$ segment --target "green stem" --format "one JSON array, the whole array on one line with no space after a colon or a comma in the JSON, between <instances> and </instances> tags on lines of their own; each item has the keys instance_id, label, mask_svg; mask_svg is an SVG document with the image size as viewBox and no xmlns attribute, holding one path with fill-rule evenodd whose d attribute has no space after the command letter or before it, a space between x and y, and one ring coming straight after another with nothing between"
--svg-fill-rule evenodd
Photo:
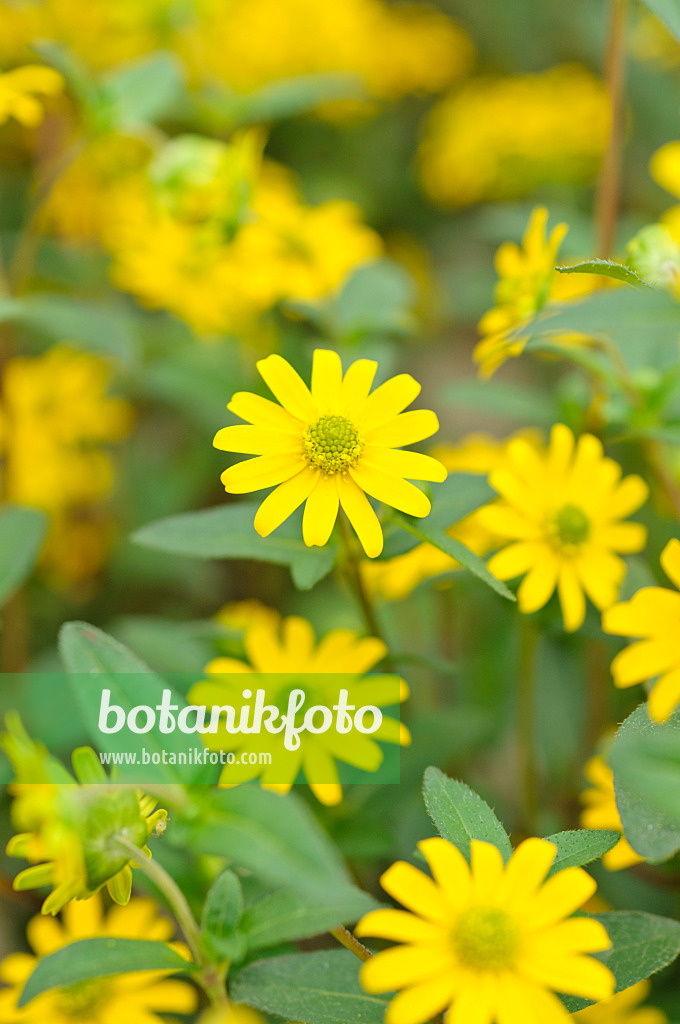
<instances>
[{"instance_id":1,"label":"green stem","mask_svg":"<svg viewBox=\"0 0 680 1024\"><path fill-rule=\"evenodd\" d=\"M343 926L338 927L330 930L330 934L342 945L363 962L365 962L372 958L373 954L358 940L350 930Z\"/></svg>"},{"instance_id":2,"label":"green stem","mask_svg":"<svg viewBox=\"0 0 680 1024\"><path fill-rule=\"evenodd\" d=\"M527 835L534 835L539 801L539 779L536 761L535 706L535 660L538 635L534 624L527 619L523 619L522 623L518 686L518 753L524 829Z\"/></svg>"},{"instance_id":3,"label":"green stem","mask_svg":"<svg viewBox=\"0 0 680 1024\"><path fill-rule=\"evenodd\" d=\"M622 157L624 137L625 44L627 0L610 0L608 36L605 72L610 102L610 125L608 141L599 180L596 207L596 216L598 235L597 246L598 256L609 259L614 245L620 198Z\"/></svg>"},{"instance_id":4,"label":"green stem","mask_svg":"<svg viewBox=\"0 0 680 1024\"><path fill-rule=\"evenodd\" d=\"M343 512L338 518L339 532L344 553L344 567L346 568L349 580L362 613L367 630L370 635L383 641L389 650L389 646L386 641L370 596L364 582L361 572L360 560L357 556L348 525ZM385 659L386 666L390 672L397 671L388 655Z\"/></svg>"},{"instance_id":5,"label":"green stem","mask_svg":"<svg viewBox=\"0 0 680 1024\"><path fill-rule=\"evenodd\" d=\"M185 937L195 962L201 969L196 978L213 1005L228 1006L229 1002L224 986L222 975L206 956L202 946L199 926L183 893L175 881L162 866L125 838L119 835L114 838L116 846L123 851L134 865L143 871L165 897L176 918Z\"/></svg>"}]
</instances>

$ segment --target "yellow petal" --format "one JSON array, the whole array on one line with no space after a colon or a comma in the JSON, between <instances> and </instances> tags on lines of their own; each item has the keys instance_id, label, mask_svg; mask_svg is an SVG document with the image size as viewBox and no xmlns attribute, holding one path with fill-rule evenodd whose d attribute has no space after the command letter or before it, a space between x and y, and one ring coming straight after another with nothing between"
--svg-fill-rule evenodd
<instances>
[{"instance_id":1,"label":"yellow petal","mask_svg":"<svg viewBox=\"0 0 680 1024\"><path fill-rule=\"evenodd\" d=\"M231 493L245 493L277 485L299 473L304 464L299 457L286 454L262 455L261 456L238 463L224 471L221 476L221 480L226 490Z\"/></svg>"},{"instance_id":2,"label":"yellow petal","mask_svg":"<svg viewBox=\"0 0 680 1024\"><path fill-rule=\"evenodd\" d=\"M382 445L396 448L400 448L423 440L435 434L439 429L439 423L436 414L429 410L412 410L400 414L386 421L379 426L365 432L366 440L372 445Z\"/></svg>"},{"instance_id":3,"label":"yellow petal","mask_svg":"<svg viewBox=\"0 0 680 1024\"><path fill-rule=\"evenodd\" d=\"M378 366L377 361L361 359L353 362L345 373L340 390L340 412L346 415L353 414L365 401L370 391Z\"/></svg>"},{"instance_id":4,"label":"yellow petal","mask_svg":"<svg viewBox=\"0 0 680 1024\"><path fill-rule=\"evenodd\" d=\"M279 405L261 396L247 392L239 392L234 394L227 407L231 412L250 423L262 428L271 428L285 431L300 430L301 426L300 420Z\"/></svg>"},{"instance_id":5,"label":"yellow petal","mask_svg":"<svg viewBox=\"0 0 680 1024\"><path fill-rule=\"evenodd\" d=\"M323 546L328 542L338 514L339 501L337 476L333 475L329 476L321 473L314 487L307 498L303 519L303 538L307 546Z\"/></svg>"},{"instance_id":6,"label":"yellow petal","mask_svg":"<svg viewBox=\"0 0 680 1024\"><path fill-rule=\"evenodd\" d=\"M672 538L665 547L661 555L660 561L664 571L670 580L674 583L676 587L680 588L680 539Z\"/></svg>"},{"instance_id":7,"label":"yellow petal","mask_svg":"<svg viewBox=\"0 0 680 1024\"><path fill-rule=\"evenodd\" d=\"M355 929L355 935L362 937L371 936L398 942L423 943L434 943L441 934L439 927L415 915L402 910L386 909L380 909L369 913L358 923Z\"/></svg>"},{"instance_id":8,"label":"yellow petal","mask_svg":"<svg viewBox=\"0 0 680 1024\"><path fill-rule=\"evenodd\" d=\"M218 449L229 452L258 455L288 452L292 454L300 450L300 434L293 431L286 432L246 425L237 425L223 428L217 432L213 441L213 446Z\"/></svg>"},{"instance_id":9,"label":"yellow petal","mask_svg":"<svg viewBox=\"0 0 680 1024\"><path fill-rule=\"evenodd\" d=\"M299 375L287 361L277 354L273 354L264 359L257 362L257 368L267 385L284 408L294 416L306 422L311 422L316 418L314 404L309 390Z\"/></svg>"},{"instance_id":10,"label":"yellow petal","mask_svg":"<svg viewBox=\"0 0 680 1024\"><path fill-rule=\"evenodd\" d=\"M676 666L680 667L680 650L678 650L676 637L669 637L659 640L643 640L630 645L614 657L611 668L617 686L626 687L665 672Z\"/></svg>"},{"instance_id":11,"label":"yellow petal","mask_svg":"<svg viewBox=\"0 0 680 1024\"><path fill-rule=\"evenodd\" d=\"M394 448L369 445L364 449L362 463L367 467L375 467L382 472L412 480L443 482L448 475L445 467L437 460L429 456L417 452L405 451Z\"/></svg>"},{"instance_id":12,"label":"yellow petal","mask_svg":"<svg viewBox=\"0 0 680 1024\"><path fill-rule=\"evenodd\" d=\"M471 868L472 884L475 900L481 903L488 901L493 902L499 891L503 876L504 869L503 858L497 847L485 841L471 840Z\"/></svg>"},{"instance_id":13,"label":"yellow petal","mask_svg":"<svg viewBox=\"0 0 680 1024\"><path fill-rule=\"evenodd\" d=\"M375 512L363 491L348 475L343 475L338 486L341 505L358 537L366 554L370 558L375 558L381 553L383 546L383 536L381 526Z\"/></svg>"},{"instance_id":14,"label":"yellow petal","mask_svg":"<svg viewBox=\"0 0 680 1024\"><path fill-rule=\"evenodd\" d=\"M448 971L441 976L411 987L400 993L391 1001L385 1015L385 1024L422 1024L431 1020L451 1003L458 983L457 977Z\"/></svg>"},{"instance_id":15,"label":"yellow petal","mask_svg":"<svg viewBox=\"0 0 680 1024\"><path fill-rule=\"evenodd\" d=\"M342 367L339 355L335 351L322 349L314 350L311 386L311 393L317 413L321 415L331 412L337 412L340 402L340 394L342 379Z\"/></svg>"},{"instance_id":16,"label":"yellow petal","mask_svg":"<svg viewBox=\"0 0 680 1024\"><path fill-rule=\"evenodd\" d=\"M675 196L680 197L680 141L671 141L660 147L652 156L649 166L650 174L659 185Z\"/></svg>"},{"instance_id":17,"label":"yellow petal","mask_svg":"<svg viewBox=\"0 0 680 1024\"><path fill-rule=\"evenodd\" d=\"M445 923L447 919L446 909L443 905L440 892L436 884L424 873L405 861L397 861L381 877L380 882L385 891L409 910L435 923Z\"/></svg>"},{"instance_id":18,"label":"yellow petal","mask_svg":"<svg viewBox=\"0 0 680 1024\"><path fill-rule=\"evenodd\" d=\"M648 710L650 718L656 722L663 722L667 720L680 702L680 668L664 675L656 682L648 699Z\"/></svg>"},{"instance_id":19,"label":"yellow petal","mask_svg":"<svg viewBox=\"0 0 680 1024\"><path fill-rule=\"evenodd\" d=\"M623 560L607 551L589 548L575 562L575 568L582 585L593 603L601 610L612 605L616 599L626 570Z\"/></svg>"},{"instance_id":20,"label":"yellow petal","mask_svg":"<svg viewBox=\"0 0 680 1024\"><path fill-rule=\"evenodd\" d=\"M583 868L565 868L547 880L536 896L531 899L525 911L524 922L527 928L537 930L558 922L583 906L596 890L597 886L592 877Z\"/></svg>"},{"instance_id":21,"label":"yellow petal","mask_svg":"<svg viewBox=\"0 0 680 1024\"><path fill-rule=\"evenodd\" d=\"M605 965L589 956L570 956L554 955L551 951L546 949L541 956L533 955L522 962L522 971L527 977L567 995L573 995L596 1000L604 999L612 995L615 989L615 977Z\"/></svg>"},{"instance_id":22,"label":"yellow petal","mask_svg":"<svg viewBox=\"0 0 680 1024\"><path fill-rule=\"evenodd\" d=\"M619 485L609 499L607 510L608 515L612 518L624 518L636 511L644 504L649 494L649 487L642 478L636 475L628 475Z\"/></svg>"},{"instance_id":23,"label":"yellow petal","mask_svg":"<svg viewBox=\"0 0 680 1024\"><path fill-rule=\"evenodd\" d=\"M403 512L418 517L426 517L431 509L431 503L425 494L412 484L402 478L390 475L361 459L359 466L349 469L349 475L360 488L378 500Z\"/></svg>"},{"instance_id":24,"label":"yellow petal","mask_svg":"<svg viewBox=\"0 0 680 1024\"><path fill-rule=\"evenodd\" d=\"M471 893L471 879L469 867L462 853L451 843L442 838L436 837L418 842L419 848L425 857L435 880L442 890L451 906L457 909L464 905L469 901Z\"/></svg>"},{"instance_id":25,"label":"yellow petal","mask_svg":"<svg viewBox=\"0 0 680 1024\"><path fill-rule=\"evenodd\" d=\"M541 545L528 541L524 541L510 544L499 552L489 561L488 566L493 575L502 580L512 579L529 571L540 558L543 549Z\"/></svg>"},{"instance_id":26,"label":"yellow petal","mask_svg":"<svg viewBox=\"0 0 680 1024\"><path fill-rule=\"evenodd\" d=\"M406 945L394 947L377 954L361 967L361 983L368 992L383 992L406 987L432 978L441 973L448 973L453 967L453 955L441 943L440 946L424 946Z\"/></svg>"},{"instance_id":27,"label":"yellow petal","mask_svg":"<svg viewBox=\"0 0 680 1024\"><path fill-rule=\"evenodd\" d=\"M461 984L459 990L454 997L453 1003L445 1018L446 1024L492 1024L497 1004L495 979L487 975L470 973Z\"/></svg>"},{"instance_id":28,"label":"yellow petal","mask_svg":"<svg viewBox=\"0 0 680 1024\"><path fill-rule=\"evenodd\" d=\"M554 555L545 549L541 558L523 580L518 592L518 601L520 609L523 613L529 614L538 610L544 606L551 597L556 585L558 572L558 562ZM493 558L489 564L489 568L493 573Z\"/></svg>"},{"instance_id":29,"label":"yellow petal","mask_svg":"<svg viewBox=\"0 0 680 1024\"><path fill-rule=\"evenodd\" d=\"M556 854L556 847L546 840L532 837L524 841L515 849L506 866L501 886L501 895L504 902L520 905L530 896L534 894L543 883L554 861Z\"/></svg>"},{"instance_id":30,"label":"yellow petal","mask_svg":"<svg viewBox=\"0 0 680 1024\"><path fill-rule=\"evenodd\" d=\"M391 419L404 410L420 394L421 386L410 374L400 374L386 381L371 394L357 411L361 430L365 433Z\"/></svg>"},{"instance_id":31,"label":"yellow petal","mask_svg":"<svg viewBox=\"0 0 680 1024\"><path fill-rule=\"evenodd\" d=\"M572 632L581 627L585 617L586 606L584 592L572 564L568 562L563 562L559 571L557 586L563 617L564 627L567 632Z\"/></svg>"},{"instance_id":32,"label":"yellow petal","mask_svg":"<svg viewBox=\"0 0 680 1024\"><path fill-rule=\"evenodd\" d=\"M255 516L254 527L261 536L266 537L291 515L306 499L314 487L320 475L320 471L306 468L280 485L264 499Z\"/></svg>"},{"instance_id":33,"label":"yellow petal","mask_svg":"<svg viewBox=\"0 0 680 1024\"><path fill-rule=\"evenodd\" d=\"M575 917L563 921L556 925L531 936L531 944L540 951L549 950L556 954L569 953L592 953L606 950L611 947L611 941L605 927L598 921L592 918L584 917Z\"/></svg>"}]
</instances>

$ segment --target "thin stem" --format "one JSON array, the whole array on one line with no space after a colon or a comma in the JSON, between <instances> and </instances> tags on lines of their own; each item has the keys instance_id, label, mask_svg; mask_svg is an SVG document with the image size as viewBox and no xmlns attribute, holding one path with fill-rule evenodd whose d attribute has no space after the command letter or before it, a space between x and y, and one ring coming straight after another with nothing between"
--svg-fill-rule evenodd
<instances>
[{"instance_id":1,"label":"thin stem","mask_svg":"<svg viewBox=\"0 0 680 1024\"><path fill-rule=\"evenodd\" d=\"M175 916L183 932L195 962L202 970L195 976L213 1005L229 1005L221 974L206 956L202 946L199 926L183 893L175 881L161 865L128 840L118 835L115 839L115 844L125 853L135 866L141 869L165 897Z\"/></svg>"},{"instance_id":2,"label":"thin stem","mask_svg":"<svg viewBox=\"0 0 680 1024\"><path fill-rule=\"evenodd\" d=\"M599 179L596 204L597 237L597 253L602 258L609 258L614 245L620 198L622 156L624 137L625 46L627 0L610 0L608 35L605 72L610 103L610 124L608 141Z\"/></svg>"},{"instance_id":3,"label":"thin stem","mask_svg":"<svg viewBox=\"0 0 680 1024\"><path fill-rule=\"evenodd\" d=\"M343 926L339 926L330 930L330 934L342 945L363 962L365 962L372 958L373 954L358 940L350 930Z\"/></svg>"},{"instance_id":4,"label":"thin stem","mask_svg":"<svg viewBox=\"0 0 680 1024\"><path fill-rule=\"evenodd\" d=\"M535 661L537 642L537 632L533 623L524 617L522 623L518 686L518 753L520 776L520 788L522 795L524 829L529 836L535 834L535 826L539 800L539 780L536 762L535 707Z\"/></svg>"},{"instance_id":5,"label":"thin stem","mask_svg":"<svg viewBox=\"0 0 680 1024\"><path fill-rule=\"evenodd\" d=\"M370 635L379 639L388 647L374 607L361 573L360 561L357 557L348 525L342 512L338 518L340 537L345 556L345 564L350 582L363 616L367 630ZM385 659L385 663L389 671L396 671L388 655Z\"/></svg>"},{"instance_id":6,"label":"thin stem","mask_svg":"<svg viewBox=\"0 0 680 1024\"><path fill-rule=\"evenodd\" d=\"M665 494L676 518L680 522L680 487L673 474L667 466L662 446L659 442L651 440L645 444L645 452L650 463Z\"/></svg>"}]
</instances>

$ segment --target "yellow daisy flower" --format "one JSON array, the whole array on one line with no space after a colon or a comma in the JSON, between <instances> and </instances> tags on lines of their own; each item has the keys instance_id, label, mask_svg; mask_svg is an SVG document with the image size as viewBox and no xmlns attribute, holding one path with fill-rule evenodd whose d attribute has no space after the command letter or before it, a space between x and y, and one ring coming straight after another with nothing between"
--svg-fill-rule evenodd
<instances>
[{"instance_id":1,"label":"yellow daisy flower","mask_svg":"<svg viewBox=\"0 0 680 1024\"><path fill-rule=\"evenodd\" d=\"M216 435L213 445L222 450L259 456L226 469L221 478L227 492L243 493L274 486L275 490L265 498L255 517L254 527L261 536L268 536L304 502L303 539L308 546L324 546L329 538L341 506L370 558L380 554L383 544L382 526L366 494L411 515L424 518L430 511L430 499L408 480L443 481L448 473L442 464L429 456L405 450L400 447L420 441L438 431L437 417L430 410L403 411L420 393L420 386L408 373L393 377L369 394L378 363L365 359L354 361L343 376L340 357L333 351L317 349L314 354L311 391L283 357L274 354L257 363L258 370L281 405L245 391L235 394L227 407L251 425L223 427Z\"/></svg>"},{"instance_id":2,"label":"yellow daisy flower","mask_svg":"<svg viewBox=\"0 0 680 1024\"><path fill-rule=\"evenodd\" d=\"M668 1019L665 1013L656 1007L640 1006L641 1002L648 997L651 987L649 981L644 980L606 999L575 1013L572 1017L573 1024L667 1024Z\"/></svg>"},{"instance_id":3,"label":"yellow daisy flower","mask_svg":"<svg viewBox=\"0 0 680 1024\"><path fill-rule=\"evenodd\" d=\"M583 296L598 287L598 279L592 275L562 275L555 271L559 249L569 227L561 222L547 235L548 210L537 206L532 213L520 246L508 241L497 249L495 264L499 279L494 294L495 306L484 315L477 326L482 338L474 350L473 358L480 366L480 375L488 378L507 358L519 356L524 349L526 342L517 329L532 319L550 302L564 302ZM561 334L554 335L552 340L565 345L583 343L587 339L582 334Z\"/></svg>"},{"instance_id":4,"label":"yellow daisy flower","mask_svg":"<svg viewBox=\"0 0 680 1024\"><path fill-rule=\"evenodd\" d=\"M285 713L291 688L300 685L300 677L305 676L304 687L309 695L306 706L321 705L331 707L337 702L338 688L333 679L338 673L343 675L342 685L348 689L348 704L358 707L370 704L381 707L407 700L409 693L407 684L401 679L398 684L393 676L366 674L387 655L386 645L379 638L363 637L349 629L333 629L317 643L313 628L305 618L293 616L282 619L273 610L271 620L258 616L245 632L243 642L248 662L229 657L219 657L208 664L206 671L213 679L195 685L188 696L192 703L209 706L240 705L243 683L227 678L233 674L242 681L244 674L262 673L268 677L257 684L266 689L266 703L276 705ZM384 715L380 728L369 736L354 731L340 737L335 730L317 734L306 733L298 749L293 752L285 748L282 734L230 734L223 730L215 734L206 733L202 739L212 749L236 752L236 763L225 767L220 778L220 785L233 786L259 777L263 787L282 793L288 792L301 770L319 802L332 806L342 800L342 792L335 761L341 761L366 771L376 771L382 762L383 754L376 740L409 746L411 740L408 729L396 719ZM241 751L251 754L261 751L271 753L271 765L239 763Z\"/></svg>"},{"instance_id":5,"label":"yellow daisy flower","mask_svg":"<svg viewBox=\"0 0 680 1024\"><path fill-rule=\"evenodd\" d=\"M396 862L381 878L382 887L408 910L380 910L369 913L357 926L356 934L394 940L404 944L379 953L362 966L360 977L365 990L372 993L401 990L391 1002L385 1016L385 1024L421 1024L447 1009L446 1024L511 1024L540 1020L542 1024L566 1024L571 1016L554 992L601 1000L614 994L615 978L605 965L587 955L610 948L611 943L603 924L588 917L569 918L596 890L596 883L582 868L567 868L546 881L557 849L547 840L532 838L520 844L505 867L500 851L489 842L471 841L471 867L457 848L443 838L431 838L418 844L428 863L433 879L406 862Z\"/></svg>"},{"instance_id":6,"label":"yellow daisy flower","mask_svg":"<svg viewBox=\"0 0 680 1024\"><path fill-rule=\"evenodd\" d=\"M187 982L168 978L165 971L143 971L94 979L51 990L37 997L21 1010L16 1006L26 981L35 968L40 958L51 954L72 942L95 937L133 938L167 942L172 938L173 928L169 919L160 916L152 899L134 899L125 907L114 907L104 916L101 898L96 896L85 902L71 902L64 908L62 921L37 916L27 925L27 939L34 954L12 953L0 963L0 978L8 987L0 991L0 1024L70 1024L75 1021L90 1024L118 1024L121 1020L133 1024L161 1024L159 1013L189 1014L195 1011L198 1002L196 990Z\"/></svg>"},{"instance_id":7,"label":"yellow daisy flower","mask_svg":"<svg viewBox=\"0 0 680 1024\"><path fill-rule=\"evenodd\" d=\"M52 96L58 94L62 89L64 84L62 76L52 68L39 65L26 65L0 74L0 125L13 118L26 127L35 127L43 121L44 111L43 104L35 95Z\"/></svg>"},{"instance_id":8,"label":"yellow daisy flower","mask_svg":"<svg viewBox=\"0 0 680 1024\"><path fill-rule=\"evenodd\" d=\"M615 847L602 857L602 864L609 870L620 870L645 861L632 847L623 834L623 828L616 802L612 771L602 756L592 757L586 764L584 772L592 787L585 790L581 795L581 802L585 805L580 817L581 828L609 830L621 833L621 838Z\"/></svg>"},{"instance_id":9,"label":"yellow daisy flower","mask_svg":"<svg viewBox=\"0 0 680 1024\"><path fill-rule=\"evenodd\" d=\"M641 551L646 541L646 529L642 524L620 521L642 506L649 492L643 478L633 474L621 479L621 468L615 461L604 456L601 442L591 434L583 434L576 444L572 431L563 424L554 425L547 448L539 452L522 438L509 444L505 465L491 473L490 482L502 498L479 512L482 524L510 542L489 560L489 570L502 581L524 575L518 593L519 609L527 615L544 607L557 587L566 631L575 631L584 621L587 595L600 610L614 604L627 567L619 554Z\"/></svg>"},{"instance_id":10,"label":"yellow daisy flower","mask_svg":"<svg viewBox=\"0 0 680 1024\"><path fill-rule=\"evenodd\" d=\"M680 623L680 593L663 587L644 587L628 601L622 602L607 610L603 617L603 629L606 633L639 639L617 654L610 666L616 687L624 688L655 678L648 700L648 710L651 720L658 722L665 722L680 702L680 651L677 640ZM672 538L661 553L661 564L666 574L676 587L680 589L680 540Z\"/></svg>"}]
</instances>

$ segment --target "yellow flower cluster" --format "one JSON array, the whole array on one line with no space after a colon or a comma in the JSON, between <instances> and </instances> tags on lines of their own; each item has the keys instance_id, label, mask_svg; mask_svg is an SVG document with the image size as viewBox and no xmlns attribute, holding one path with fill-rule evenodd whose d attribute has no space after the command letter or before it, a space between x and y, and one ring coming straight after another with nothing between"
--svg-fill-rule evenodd
<instances>
[{"instance_id":1,"label":"yellow flower cluster","mask_svg":"<svg viewBox=\"0 0 680 1024\"><path fill-rule=\"evenodd\" d=\"M131 409L124 399L107 396L111 373L108 364L101 358L63 346L56 346L40 357L11 357L3 371L0 407L0 450L4 460L1 480L3 499L43 510L50 515L51 530L43 556L43 564L60 582L83 580L101 567L111 527L100 505L111 494L114 477L113 461L103 446L122 439L131 427Z\"/></svg>"},{"instance_id":2,"label":"yellow flower cluster","mask_svg":"<svg viewBox=\"0 0 680 1024\"><path fill-rule=\"evenodd\" d=\"M495 306L483 316L478 326L482 337L474 352L474 358L480 367L480 374L487 378L508 358L520 355L526 345L526 338L521 335L521 328L550 303L567 302L585 295L599 286L596 275L578 274L560 274L555 271L559 247L568 230L566 223L559 224L547 235L548 210L537 206L532 213L520 246L508 241L497 249L495 263L499 279L494 292ZM584 344L587 340L583 335L558 333L551 336L551 341L561 345Z\"/></svg>"},{"instance_id":3,"label":"yellow flower cluster","mask_svg":"<svg viewBox=\"0 0 680 1024\"><path fill-rule=\"evenodd\" d=\"M389 100L413 92L438 92L468 71L475 53L469 37L444 14L422 3L389 4L382 0L336 0L330 5L311 0L201 0L180 6L171 0L90 0L85 8L76 0L29 0L20 4L5 0L0 5L0 54L7 60L22 59L36 36L59 41L94 69L103 69L159 48L173 49L185 59L195 82L220 81L237 92L248 92L270 82L311 73L346 72L357 75L370 97Z\"/></svg>"},{"instance_id":4,"label":"yellow flower cluster","mask_svg":"<svg viewBox=\"0 0 680 1024\"><path fill-rule=\"evenodd\" d=\"M49 97L57 94L63 89L63 80L61 75L51 68L38 65L27 65L12 70L0 75L0 126L12 117L25 127L34 127L42 121L44 114L44 108L39 96Z\"/></svg>"},{"instance_id":5,"label":"yellow flower cluster","mask_svg":"<svg viewBox=\"0 0 680 1024\"><path fill-rule=\"evenodd\" d=\"M609 120L608 102L603 84L586 69L577 65L564 65L536 74L502 78L482 77L473 79L435 106L427 121L420 151L420 170L423 187L432 199L445 206L460 207L484 201L516 198L529 194L533 188L547 182L588 182L593 178L605 147Z\"/></svg>"},{"instance_id":6,"label":"yellow flower cluster","mask_svg":"<svg viewBox=\"0 0 680 1024\"><path fill-rule=\"evenodd\" d=\"M252 331L258 319L283 299L314 300L333 292L356 265L380 256L383 247L378 235L361 222L359 208L347 201L329 201L313 207L303 203L290 172L270 162L260 167L256 140L249 132L228 145L188 136L168 144L187 159L163 160L163 152L150 166L148 176L133 178L113 195L109 194L103 241L112 254L111 274L115 284L150 308L170 310L202 334ZM221 197L222 208L212 202L217 194Z\"/></svg>"},{"instance_id":7,"label":"yellow flower cluster","mask_svg":"<svg viewBox=\"0 0 680 1024\"><path fill-rule=\"evenodd\" d=\"M172 938L172 925L166 917L160 916L152 900L133 898L126 907L115 907L104 914L101 898L97 894L88 901L71 902L64 908L62 922L37 916L27 926L27 939L34 954L16 953L8 955L0 965L0 978L7 987L0 992L0 1024L71 1024L75 1021L90 1024L109 1024L114 1021L133 1021L137 1024L161 1024L161 1013L190 1014L197 1008L197 991L187 982L168 978L165 971L144 971L98 978L64 987L50 989L19 1010L17 1004L24 985L41 957L45 957L74 942L92 938L127 938L166 942Z\"/></svg>"}]
</instances>

